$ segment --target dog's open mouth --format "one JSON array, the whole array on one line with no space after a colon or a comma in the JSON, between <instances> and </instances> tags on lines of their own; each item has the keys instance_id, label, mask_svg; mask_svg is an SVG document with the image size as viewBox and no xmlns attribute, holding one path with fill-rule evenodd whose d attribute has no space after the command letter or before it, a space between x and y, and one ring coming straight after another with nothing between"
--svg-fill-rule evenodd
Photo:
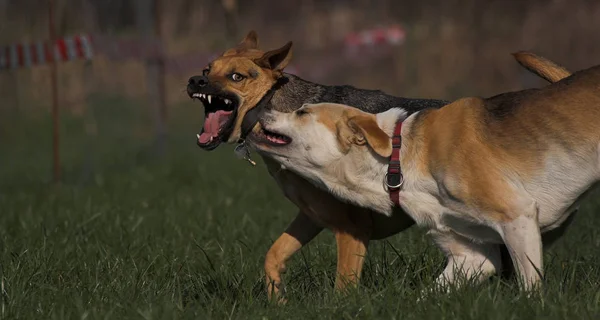
<instances>
[{"instance_id":1,"label":"dog's open mouth","mask_svg":"<svg viewBox=\"0 0 600 320\"><path fill-rule=\"evenodd\" d=\"M222 142L226 140L232 131L235 118L235 111L238 105L238 99L232 96L218 95L212 95L200 93L192 93L191 98L200 100L204 104L205 110L205 119L203 127L201 131L197 136L197 142L199 146L205 149L211 150L215 148Z\"/></svg>"},{"instance_id":2,"label":"dog's open mouth","mask_svg":"<svg viewBox=\"0 0 600 320\"><path fill-rule=\"evenodd\" d=\"M256 133L254 137L258 142L262 142L269 145L274 146L284 146L289 144L293 141L291 138L285 135L272 131L265 129L262 124L260 130Z\"/></svg>"}]
</instances>

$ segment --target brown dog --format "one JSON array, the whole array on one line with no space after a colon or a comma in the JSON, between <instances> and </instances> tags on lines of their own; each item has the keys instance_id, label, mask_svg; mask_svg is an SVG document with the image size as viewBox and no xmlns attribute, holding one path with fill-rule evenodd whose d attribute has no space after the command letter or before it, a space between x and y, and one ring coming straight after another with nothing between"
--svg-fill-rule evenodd
<instances>
[{"instance_id":1,"label":"brown dog","mask_svg":"<svg viewBox=\"0 0 600 320\"><path fill-rule=\"evenodd\" d=\"M188 86L189 96L201 100L205 107L205 120L203 130L198 136L198 145L206 150L213 150L223 142L234 143L245 137L251 144L268 141L278 141L283 138L262 129L260 125L251 121L244 131L244 122L253 111L260 108L291 112L306 103L327 102L350 103L364 111L372 113L381 112L391 108L401 108L409 114L427 108L440 108L448 101L403 98L387 95L379 91L358 89L348 86L326 86L313 83L283 72L291 58L291 42L278 49L265 52L259 49L257 35L251 31L238 47L229 50L209 64L201 75L191 77ZM294 253L311 240L324 228L330 228L335 234L338 250L336 288L343 288L347 282L355 283L361 272L364 257L369 240L384 238L406 229L414 223L409 216L402 214L387 217L377 214L370 210L341 201L288 170L268 157L263 157L270 173L274 177L286 195L300 210L296 218L268 251L265 261L265 269L269 295L280 290L282 272L286 262ZM552 63L534 55L515 57L524 66L549 81L554 82L569 74L569 72Z\"/></svg>"},{"instance_id":2,"label":"brown dog","mask_svg":"<svg viewBox=\"0 0 600 320\"><path fill-rule=\"evenodd\" d=\"M479 282L501 269L500 244L506 245L526 290L537 287L543 272L541 234L561 227L576 209L581 198L600 181L600 65L576 73L558 82L542 88L507 93L488 98L463 98L440 109L423 110L408 117L403 109L393 109L373 115L345 105L325 103L307 104L292 114L268 110L260 122L265 129L285 137L285 143L257 143L257 149L343 200L375 211L384 216L393 216L398 209L407 213L421 226L427 228L437 244L447 255L449 263L438 279L438 284L456 283L457 273ZM394 186L387 177L397 158L403 178ZM391 157L394 149L398 158Z\"/></svg>"}]
</instances>

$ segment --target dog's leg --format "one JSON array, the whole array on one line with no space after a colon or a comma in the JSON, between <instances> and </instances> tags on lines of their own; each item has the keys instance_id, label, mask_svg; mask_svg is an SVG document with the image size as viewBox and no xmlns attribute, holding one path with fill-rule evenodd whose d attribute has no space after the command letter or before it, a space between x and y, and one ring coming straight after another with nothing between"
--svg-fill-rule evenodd
<instances>
[{"instance_id":1,"label":"dog's leg","mask_svg":"<svg viewBox=\"0 0 600 320\"><path fill-rule=\"evenodd\" d=\"M514 265L520 276L525 290L530 290L535 288L539 283L543 274L543 263L541 234L537 220L537 214L522 215L508 222L503 222L500 226L501 235L507 247L513 261Z\"/></svg>"},{"instance_id":2,"label":"dog's leg","mask_svg":"<svg viewBox=\"0 0 600 320\"><path fill-rule=\"evenodd\" d=\"M437 277L436 284L447 290L450 285L457 286L462 284L461 280L472 281L477 284L482 282L502 269L502 263L499 246L495 244L477 243L471 241L463 237L450 232L443 232L435 231L431 233L437 245L443 250L447 257L448 261L447 265L443 272Z\"/></svg>"},{"instance_id":3,"label":"dog's leg","mask_svg":"<svg viewBox=\"0 0 600 320\"><path fill-rule=\"evenodd\" d=\"M331 226L335 234L337 247L337 265L335 289L341 291L347 287L357 285L360 278L369 241L371 237L373 229L373 220L371 214L361 209L353 208L348 207L344 213L343 218L337 221L335 226Z\"/></svg>"},{"instance_id":4,"label":"dog's leg","mask_svg":"<svg viewBox=\"0 0 600 320\"><path fill-rule=\"evenodd\" d=\"M285 270L285 264L288 259L303 246L317 236L321 232L323 228L318 226L313 222L304 214L300 212L286 230L275 242L268 251L266 255L264 268L266 275L267 292L270 300L274 296L279 297L280 291L282 284L281 279L281 275Z\"/></svg>"},{"instance_id":5,"label":"dog's leg","mask_svg":"<svg viewBox=\"0 0 600 320\"><path fill-rule=\"evenodd\" d=\"M365 232L365 234L352 234L342 231L336 231L335 234L337 245L337 271L336 276L335 289L341 291L349 285L353 286L357 284L360 277L369 240L369 234Z\"/></svg>"},{"instance_id":6,"label":"dog's leg","mask_svg":"<svg viewBox=\"0 0 600 320\"><path fill-rule=\"evenodd\" d=\"M543 248L547 249L553 245L557 240L561 239L572 223L576 215L578 215L578 206L569 216L559 227L555 229L542 234L541 236L542 240ZM508 279L512 278L515 273L514 266L508 250L505 245L501 245L502 263L503 270L502 271L502 276L504 279Z\"/></svg>"}]
</instances>

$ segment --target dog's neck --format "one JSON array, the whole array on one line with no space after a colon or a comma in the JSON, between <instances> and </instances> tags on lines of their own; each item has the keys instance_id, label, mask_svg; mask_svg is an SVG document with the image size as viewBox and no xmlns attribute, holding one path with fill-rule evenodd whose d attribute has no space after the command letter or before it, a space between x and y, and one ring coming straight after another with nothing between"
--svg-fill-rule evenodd
<instances>
[{"instance_id":1,"label":"dog's neck","mask_svg":"<svg viewBox=\"0 0 600 320\"><path fill-rule=\"evenodd\" d=\"M375 90L359 89L348 85L338 86L329 86L317 84L300 78L294 75L285 73L284 76L290 80L278 90L274 95L268 107L281 112L290 112L296 110L306 103L316 103L327 102L345 104L370 113L379 113L394 108L401 108L405 111L407 116L415 112L428 108L439 108L448 103L448 101L432 99L417 99L398 97L386 94L379 90Z\"/></svg>"},{"instance_id":2,"label":"dog's neck","mask_svg":"<svg viewBox=\"0 0 600 320\"><path fill-rule=\"evenodd\" d=\"M348 154L334 164L320 169L313 175L319 177L318 184L325 185L328 190L338 197L356 205L372 209L387 216L391 216L394 209L394 205L384 185L385 176L389 163L389 159L378 155L366 146L355 146L350 149ZM406 112L401 108L394 108L377 114L377 120L380 128L391 137L397 122L406 119Z\"/></svg>"}]
</instances>

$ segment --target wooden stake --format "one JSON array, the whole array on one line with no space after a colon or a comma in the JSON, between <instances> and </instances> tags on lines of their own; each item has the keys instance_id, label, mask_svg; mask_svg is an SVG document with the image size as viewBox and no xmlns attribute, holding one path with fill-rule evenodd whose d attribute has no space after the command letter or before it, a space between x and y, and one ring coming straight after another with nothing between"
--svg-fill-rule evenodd
<instances>
[{"instance_id":1,"label":"wooden stake","mask_svg":"<svg viewBox=\"0 0 600 320\"><path fill-rule=\"evenodd\" d=\"M59 113L58 98L57 63L56 59L52 59L51 64L51 79L52 101L52 108L53 130L52 138L53 144L53 179L54 183L59 183L61 174L60 168L59 131ZM49 28L51 47L53 49L56 42L56 35L54 11L54 0L48 0L48 8Z\"/></svg>"}]
</instances>

